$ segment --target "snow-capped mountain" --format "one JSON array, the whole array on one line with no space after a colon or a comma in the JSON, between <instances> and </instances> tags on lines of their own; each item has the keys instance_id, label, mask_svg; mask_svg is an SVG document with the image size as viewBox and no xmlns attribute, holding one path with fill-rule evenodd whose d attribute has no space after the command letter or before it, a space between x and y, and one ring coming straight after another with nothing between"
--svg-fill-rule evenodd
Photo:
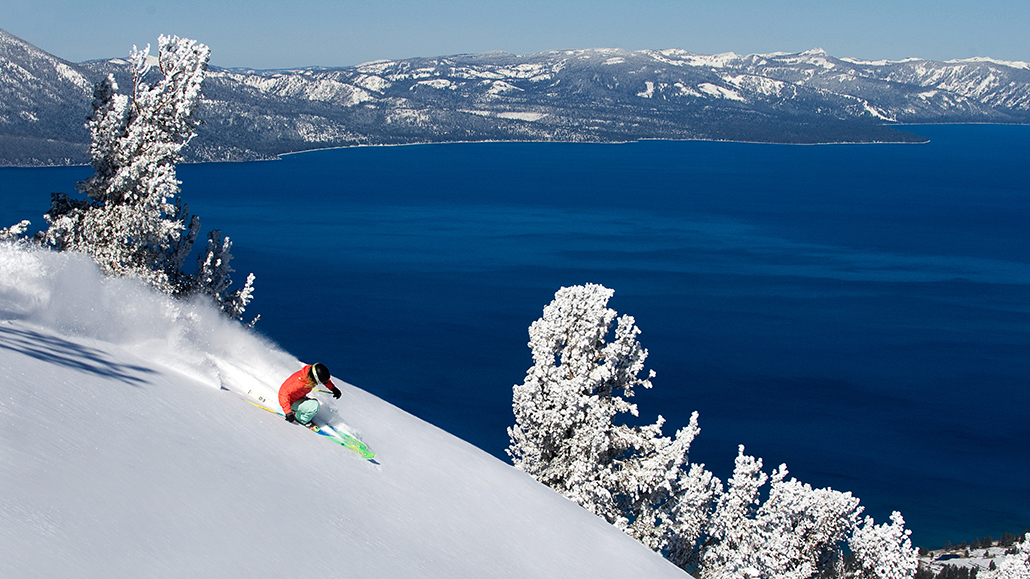
<instances>
[{"instance_id":1,"label":"snow-capped mountain","mask_svg":"<svg viewBox=\"0 0 1030 579\"><path fill-rule=\"evenodd\" d=\"M373 62L351 67L269 71L211 68L200 113L205 123L191 147L193 160L236 160L273 157L285 152L335 146L484 140L621 141L647 138L740 140L783 143L917 141L922 138L889 126L898 123L981 122L1030 123L1030 64L982 59L939 62L916 59L877 62L833 57L820 50L762 55L700 55L681 50L643 50L593 49L553 51L525 56L497 53ZM68 103L79 98L78 119L90 112L79 76L94 81L109 73L124 74L124 61L118 59L69 65L1 32L5 53L23 59L4 62L4 84L22 95L33 95L32 78L64 79L63 90L50 89L35 101ZM27 111L24 97L6 108L0 121L0 134L27 134L27 127L39 126L42 134L82 135L84 131L68 117L39 116L54 105ZM23 162L32 155L5 146L0 162ZM6 119L23 118L26 113L39 120L21 120L8 132ZM36 163L49 162L36 154Z\"/></svg>"},{"instance_id":2,"label":"snow-capped mountain","mask_svg":"<svg viewBox=\"0 0 1030 579\"><path fill-rule=\"evenodd\" d=\"M0 164L17 165L50 164L60 165L84 161L90 134L84 126L84 115L89 113L93 79L86 77L78 66L51 55L5 32L0 29L0 132Z\"/></svg>"}]
</instances>

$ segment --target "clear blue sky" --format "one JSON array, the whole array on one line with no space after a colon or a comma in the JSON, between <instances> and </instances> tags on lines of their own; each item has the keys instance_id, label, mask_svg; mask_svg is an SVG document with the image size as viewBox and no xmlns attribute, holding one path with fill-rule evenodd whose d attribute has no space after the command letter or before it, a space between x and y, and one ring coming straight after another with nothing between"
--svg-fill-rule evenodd
<instances>
[{"instance_id":1,"label":"clear blue sky","mask_svg":"<svg viewBox=\"0 0 1030 579\"><path fill-rule=\"evenodd\" d=\"M911 56L940 60L984 56L1007 60L1030 61L1030 0L876 0L837 2L830 0L755 1L743 0L227 0L0 0L0 27L53 54L75 62L126 55L132 45L154 44L160 32L198 39L212 48L212 65L263 68L352 65L371 60L497 51L525 54L554 49L612 47L629 49L678 48L708 54L732 51L743 54L823 48L832 55L871 59L899 59Z\"/></svg>"}]
</instances>

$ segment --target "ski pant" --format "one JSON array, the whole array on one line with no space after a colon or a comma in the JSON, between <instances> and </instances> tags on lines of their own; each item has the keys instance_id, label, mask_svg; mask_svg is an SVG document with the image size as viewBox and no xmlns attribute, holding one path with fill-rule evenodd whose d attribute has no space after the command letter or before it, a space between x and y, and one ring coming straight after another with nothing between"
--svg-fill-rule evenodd
<instances>
[{"instance_id":1,"label":"ski pant","mask_svg":"<svg viewBox=\"0 0 1030 579\"><path fill-rule=\"evenodd\" d=\"M320 406L318 400L307 398L303 398L290 405L295 415L296 420L302 424L306 424L310 422L318 412Z\"/></svg>"}]
</instances>

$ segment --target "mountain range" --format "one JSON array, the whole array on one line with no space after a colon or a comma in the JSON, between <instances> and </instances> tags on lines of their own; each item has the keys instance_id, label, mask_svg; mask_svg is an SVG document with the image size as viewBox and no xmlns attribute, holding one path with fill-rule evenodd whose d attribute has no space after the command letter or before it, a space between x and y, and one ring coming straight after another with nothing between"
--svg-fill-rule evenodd
<instances>
[{"instance_id":1,"label":"mountain range","mask_svg":"<svg viewBox=\"0 0 1030 579\"><path fill-rule=\"evenodd\" d=\"M495 53L371 62L351 67L274 70L210 68L199 113L202 124L186 155L188 161L233 161L270 159L284 153L339 146L485 141L617 142L644 139L688 139L791 143L918 142L926 140L898 125L933 123L1030 123L1030 64L981 58L942 62L913 58L896 61L868 61L830 56L822 50L742 56L731 53L709 56L677 49L655 50L588 49L551 51L530 55ZM110 73L128 86L127 61L116 59L69 63L0 29L0 165L61 165L86 163L89 136L84 124L90 110L92 85Z\"/></svg>"}]
</instances>

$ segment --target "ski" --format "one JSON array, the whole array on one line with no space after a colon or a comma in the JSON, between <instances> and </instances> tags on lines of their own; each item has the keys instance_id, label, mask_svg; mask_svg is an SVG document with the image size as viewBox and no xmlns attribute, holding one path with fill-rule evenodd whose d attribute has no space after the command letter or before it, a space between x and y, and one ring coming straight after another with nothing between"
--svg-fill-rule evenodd
<instances>
[{"instance_id":1,"label":"ski","mask_svg":"<svg viewBox=\"0 0 1030 579\"><path fill-rule=\"evenodd\" d=\"M338 431L327 424L323 425L315 424L312 422L313 428L303 425L313 432L320 435L337 444L354 452L366 460L371 460L375 458L375 453L364 443L351 435ZM284 417L285 415L280 411L263 405L257 402L250 400L246 400L251 404L265 411Z\"/></svg>"}]
</instances>

